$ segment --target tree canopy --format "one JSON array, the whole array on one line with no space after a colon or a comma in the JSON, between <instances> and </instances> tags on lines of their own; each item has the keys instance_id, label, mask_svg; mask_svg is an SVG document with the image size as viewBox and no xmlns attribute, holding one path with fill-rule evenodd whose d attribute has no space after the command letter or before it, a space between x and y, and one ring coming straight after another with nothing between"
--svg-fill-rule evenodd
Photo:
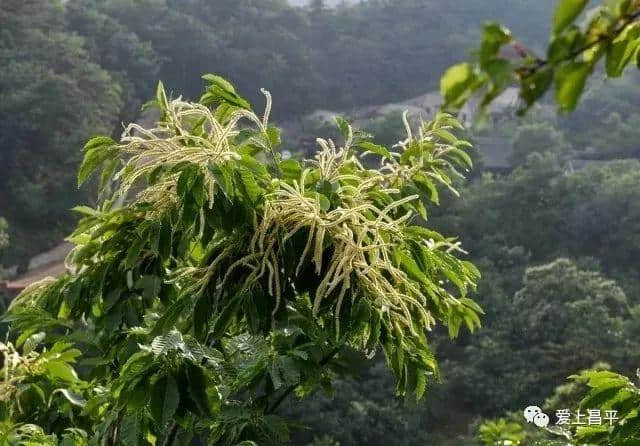
<instances>
[{"instance_id":1,"label":"tree canopy","mask_svg":"<svg viewBox=\"0 0 640 446\"><path fill-rule=\"evenodd\" d=\"M154 129L129 124L119 142L103 135L88 141L77 181L82 184L98 169L103 197L97 209L81 205L74 210L84 215L70 239L76 246L69 257L75 273L33 284L13 301L5 317L12 342L2 344L5 379L2 383L0 439L45 444L175 444L194 437L216 444L278 444L288 438L287 423L274 415L282 401L292 392L302 397L322 385L330 386L334 359L346 348L372 355L380 345L397 381L397 393L420 399L431 381L439 379L437 363L425 332L441 322L454 338L463 325L472 331L479 326L482 310L466 293L475 286L480 274L472 264L455 256L460 243L415 223L426 216L425 203L437 203L439 187L454 189L452 179L471 167L466 144L451 133L462 126L446 113L414 130L406 123L407 137L395 152L373 143L368 136L338 118L344 145L320 139L316 157L306 165L279 157L279 130L270 124L271 96L265 90L266 109L260 118L229 82L219 76L205 75L209 86L198 103L169 98L160 83L155 102L162 116ZM381 160L381 170L365 168L361 161L366 155Z\"/></svg>"}]
</instances>

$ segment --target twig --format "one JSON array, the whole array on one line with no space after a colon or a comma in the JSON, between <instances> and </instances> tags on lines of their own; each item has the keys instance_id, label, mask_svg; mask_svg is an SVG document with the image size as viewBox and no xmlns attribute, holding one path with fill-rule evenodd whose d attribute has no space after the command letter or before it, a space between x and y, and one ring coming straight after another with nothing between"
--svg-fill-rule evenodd
<instances>
[{"instance_id":1,"label":"twig","mask_svg":"<svg viewBox=\"0 0 640 446\"><path fill-rule=\"evenodd\" d=\"M627 16L617 28L610 34L604 33L599 36L593 41L586 45L585 45L570 53L564 60L571 60L601 43L610 39L612 40L619 36L624 30L628 26L633 23L636 19L640 18L640 9L632 14ZM536 63L531 67L523 66L515 70L517 72L521 71L525 73L522 77L522 79L526 79L536 73L536 72L550 63L549 59L541 59L530 54L528 54L536 59ZM524 54L522 57L526 57Z\"/></svg>"}]
</instances>

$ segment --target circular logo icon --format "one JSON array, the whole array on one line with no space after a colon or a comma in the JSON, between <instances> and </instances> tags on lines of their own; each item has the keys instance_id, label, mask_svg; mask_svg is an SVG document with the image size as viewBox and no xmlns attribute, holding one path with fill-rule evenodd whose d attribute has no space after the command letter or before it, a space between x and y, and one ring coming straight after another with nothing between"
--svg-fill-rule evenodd
<instances>
[{"instance_id":1,"label":"circular logo icon","mask_svg":"<svg viewBox=\"0 0 640 446\"><path fill-rule=\"evenodd\" d=\"M544 413L539 413L534 417L533 421L536 426L540 427L544 427L548 426L549 422L549 416Z\"/></svg>"},{"instance_id":2,"label":"circular logo icon","mask_svg":"<svg viewBox=\"0 0 640 446\"><path fill-rule=\"evenodd\" d=\"M534 421L535 416L542 413L542 410L537 406L529 406L525 408L524 412L524 416L526 420L526 421L530 423Z\"/></svg>"}]
</instances>

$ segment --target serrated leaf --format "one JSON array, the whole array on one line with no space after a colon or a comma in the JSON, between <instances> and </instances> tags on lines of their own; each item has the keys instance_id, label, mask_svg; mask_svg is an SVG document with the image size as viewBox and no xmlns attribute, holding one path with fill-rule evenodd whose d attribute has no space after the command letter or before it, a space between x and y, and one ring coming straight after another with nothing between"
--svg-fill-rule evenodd
<instances>
[{"instance_id":1,"label":"serrated leaf","mask_svg":"<svg viewBox=\"0 0 640 446\"><path fill-rule=\"evenodd\" d=\"M131 244L131 245L127 251L127 255L125 261L125 268L129 269L135 265L138 260L143 247L144 247L145 241L140 238L136 238ZM133 285L132 283L130 287Z\"/></svg>"},{"instance_id":2,"label":"serrated leaf","mask_svg":"<svg viewBox=\"0 0 640 446\"><path fill-rule=\"evenodd\" d=\"M212 84L216 85L225 90L231 93L236 94L236 90L232 84L222 77L214 74L205 74L201 78Z\"/></svg>"},{"instance_id":3,"label":"serrated leaf","mask_svg":"<svg viewBox=\"0 0 640 446\"><path fill-rule=\"evenodd\" d=\"M236 170L239 185L241 190L251 203L256 203L262 194L262 189L258 184L253 174L248 169L242 168Z\"/></svg>"},{"instance_id":4,"label":"serrated leaf","mask_svg":"<svg viewBox=\"0 0 640 446\"><path fill-rule=\"evenodd\" d=\"M77 178L79 187L84 183L95 169L114 154L114 150L112 145L99 145L89 149L86 153L79 169Z\"/></svg>"},{"instance_id":5,"label":"serrated leaf","mask_svg":"<svg viewBox=\"0 0 640 446\"><path fill-rule=\"evenodd\" d=\"M434 182L430 180L427 176L421 173L417 173L419 174L414 175L412 179L414 183L421 193L427 196L430 200L436 204L439 204L439 194Z\"/></svg>"},{"instance_id":6,"label":"serrated leaf","mask_svg":"<svg viewBox=\"0 0 640 446\"><path fill-rule=\"evenodd\" d=\"M426 276L420 268L415 260L409 255L401 251L397 251L396 254L398 258L400 265L402 269L411 279L421 283L428 284L428 280Z\"/></svg>"},{"instance_id":7,"label":"serrated leaf","mask_svg":"<svg viewBox=\"0 0 640 446\"><path fill-rule=\"evenodd\" d=\"M106 136L98 136L90 139L85 145L83 149L85 151L98 147L103 146L112 146L116 144L114 140L110 137Z\"/></svg>"}]
</instances>

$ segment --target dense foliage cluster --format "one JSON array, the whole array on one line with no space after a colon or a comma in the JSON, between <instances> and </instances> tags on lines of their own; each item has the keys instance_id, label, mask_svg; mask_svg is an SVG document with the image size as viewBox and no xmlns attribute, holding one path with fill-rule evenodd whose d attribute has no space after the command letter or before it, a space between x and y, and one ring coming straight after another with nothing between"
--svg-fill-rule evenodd
<instances>
[{"instance_id":1,"label":"dense foliage cluster","mask_svg":"<svg viewBox=\"0 0 640 446\"><path fill-rule=\"evenodd\" d=\"M4 265L17 263L66 235L74 219L67 210L89 194L74 192L80 145L94 132L111 135L90 144L80 179L102 189L100 206L76 208L84 218L74 239L78 246L69 262L76 274L33 291L45 308L24 310L25 294L6 317L13 327L1 350L12 370L0 391L12 412L3 428L13 442L83 444L92 436L107 441L185 444L195 437L284 439L287 426L276 414L310 427L291 431L291 444L322 446L455 444L467 446L509 441L512 445L637 444L637 381L632 377L638 365L640 218L638 73L626 68L638 62L638 2L626 0L586 1L489 0L462 4L420 0L371 0L330 8L321 0L297 9L280 0L5 1L0 3L0 215L8 219L12 246L2 251ZM434 191L420 174L397 193L384 189L407 174L395 152L377 145L339 120L339 130L314 127L303 113L318 109L350 109L419 95L434 89L441 71L478 45L472 61L447 71L440 87L451 107L480 103L488 113L464 136L480 149L470 154L477 166L468 185L450 178L460 200L447 187ZM324 141L319 160L300 162L314 153L283 140L293 159L278 159L278 132L269 122L246 111L236 126L210 129L209 106L216 122L228 124L232 116L211 101L225 100L242 110L248 104L216 77L201 104L159 96L166 111L159 126L138 119L140 106L159 77L168 89L199 98L202 72L221 70L257 103L265 97L253 87L264 84L279 98L270 114L286 131L300 116L307 135L334 135L350 156ZM460 323L476 325L438 307L440 285L453 296L460 293L454 279L433 276L446 265L427 265L413 245L427 237L429 246L456 247L453 240L439 239L434 231L461 236L468 254L451 252L476 264L484 276L470 296L487 311L480 331L449 341ZM558 408L616 408L623 419L612 428L544 430L523 422L522 408L535 402L551 414ZM388 148L406 136L401 113L393 112L360 125ZM411 131L415 141L432 138L452 146L448 116L439 125ZM377 277L361 261L383 262L388 240L409 250L387 255L392 264ZM435 378L433 355L438 358L440 385L430 387L426 403L414 404L415 391ZM426 346L410 325L433 318L449 325L434 324ZM512 84L520 88L520 102L505 106L505 97L494 97ZM398 360L422 362L424 375L399 372ZM560 110L577 109L560 115L542 93L554 89ZM215 169L203 168L200 147L215 161ZM128 128L122 140L120 120L145 124ZM353 207L361 199L372 200L375 210ZM376 338L389 354L373 356ZM397 287L400 273L414 286ZM395 388L410 395L409 401L393 395ZM487 18L496 22L475 34ZM230 142L206 147L206 139ZM105 175L88 176L100 164ZM427 207L429 231L421 228ZM420 206L441 199L443 207ZM394 205L417 194L423 199ZM401 220L412 207L411 221ZM200 149L174 150L176 145Z\"/></svg>"},{"instance_id":2,"label":"dense foliage cluster","mask_svg":"<svg viewBox=\"0 0 640 446\"><path fill-rule=\"evenodd\" d=\"M518 84L523 105L521 112L525 111L540 99L553 87L558 108L566 112L575 108L589 78L602 60L608 77L620 77L628 64L640 66L640 2L633 0L618 0L604 1L597 5L584 16L584 25L579 21L590 3L586 0L558 0L553 17L550 42L544 57L538 56L514 36L509 29L495 22L485 25L481 43L475 62L458 64L449 68L441 80L441 93L450 107L459 107L479 91L483 94L481 105L486 106L514 82Z\"/></svg>"},{"instance_id":3,"label":"dense foliage cluster","mask_svg":"<svg viewBox=\"0 0 640 446\"><path fill-rule=\"evenodd\" d=\"M455 192L452 179L471 166L466 143L451 133L462 126L445 113L414 131L405 120L407 136L393 151L370 141L370 137L337 119L345 143L339 148L333 141L320 139L316 158L305 163L279 158L279 130L269 124L272 97L265 90L266 108L261 118L224 78L207 74L209 87L198 103L168 98L160 83L155 103L162 116L154 129L129 124L118 143L105 135L88 141L78 176L79 184L100 167L103 199L97 209L81 206L74 209L85 216L69 239L76 245L68 260L75 273L33 284L14 300L3 320L9 322L11 342L2 345L4 357L0 435L3 441L76 444L182 444L192 437L208 439L209 444L280 444L288 438L287 424L273 414L284 398L294 391L301 397L331 382L331 365L345 348L372 355L380 345L397 380L397 393L421 399L429 381L438 379L437 363L425 333L441 322L456 337L461 326L476 330L482 309L466 296L480 277L473 264L455 257L460 243L415 223L426 216L425 202L437 202L441 185ZM381 163L378 170L364 167L362 157L372 157Z\"/></svg>"}]
</instances>

